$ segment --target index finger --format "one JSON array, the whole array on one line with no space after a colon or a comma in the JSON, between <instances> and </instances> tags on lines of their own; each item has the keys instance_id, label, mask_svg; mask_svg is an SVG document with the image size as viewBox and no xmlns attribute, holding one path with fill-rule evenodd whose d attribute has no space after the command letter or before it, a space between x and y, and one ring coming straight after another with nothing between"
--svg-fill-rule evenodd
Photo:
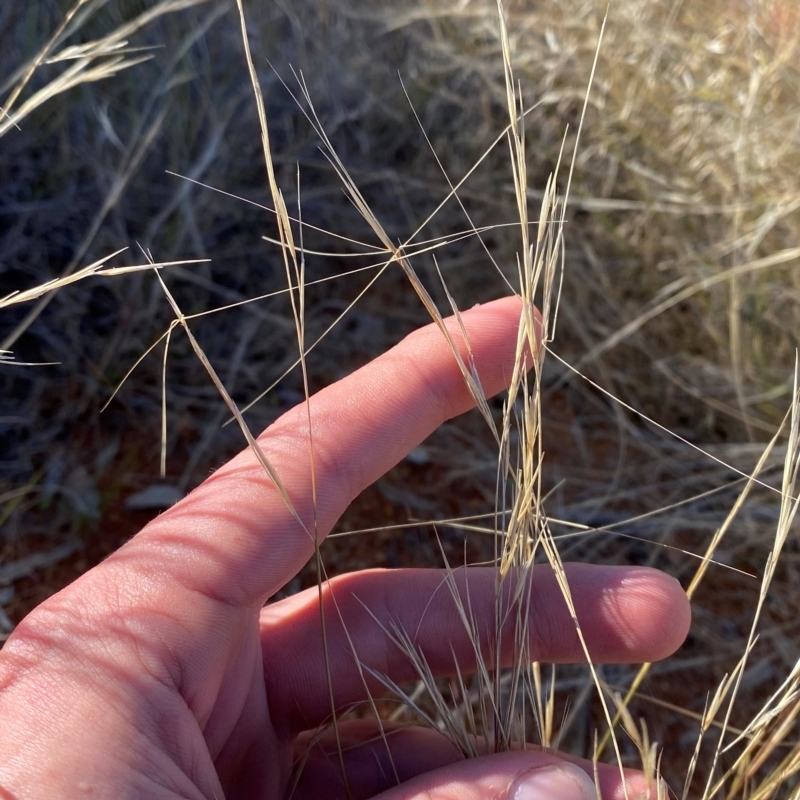
<instances>
[{"instance_id":1,"label":"index finger","mask_svg":"<svg viewBox=\"0 0 800 800\"><path fill-rule=\"evenodd\" d=\"M237 606L257 604L277 591L300 570L314 552L313 532L324 538L353 498L392 467L441 424L475 405L448 342L435 324L416 331L381 357L309 399L310 410L303 404L286 413L258 438L258 443L279 476L306 531L298 523L250 449L241 452L180 503L151 523L130 545L140 557L154 560L158 573L178 581L180 585ZM521 307L520 300L513 296L474 308L460 315L469 339L469 352L457 319L444 321L465 362L470 351L487 398L505 388L513 372Z\"/></svg>"}]
</instances>

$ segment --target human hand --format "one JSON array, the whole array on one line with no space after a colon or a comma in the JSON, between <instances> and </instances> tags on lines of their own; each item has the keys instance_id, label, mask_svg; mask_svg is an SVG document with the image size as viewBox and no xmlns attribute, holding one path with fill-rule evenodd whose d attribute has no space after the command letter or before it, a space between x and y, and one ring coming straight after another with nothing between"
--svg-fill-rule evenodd
<instances>
[{"instance_id":1,"label":"human hand","mask_svg":"<svg viewBox=\"0 0 800 800\"><path fill-rule=\"evenodd\" d=\"M71 798L180 798L276 800L288 792L295 744L330 718L331 708L316 589L263 607L306 563L315 547L248 448L219 470L184 500L152 522L110 558L34 610L16 629L0 653L0 796L17 800ZM379 359L310 399L319 535L327 534L350 501L446 420L469 409L473 403L441 332L433 325L416 332ZM416 677L410 663L388 639L375 619L410 631L436 674L453 674L455 653L462 672L475 662L474 652L438 570L372 570L339 577L324 589L333 695L337 710L367 698L354 658L399 683ZM356 798L463 800L491 797L500 800L589 800L593 787L585 772L547 752L525 751L464 760L438 732L413 728L390 732L391 759L403 784L396 785L385 749L365 722L340 724L350 792ZM571 565L567 575L592 658L598 663L660 660L679 646L688 630L689 605L676 580L649 569ZM284 415L258 438L307 530L315 529L307 409L303 404ZM520 303L511 297L462 314L486 396L500 392L512 372ZM585 660L553 573L537 566L531 591L533 654L538 660L558 662ZM294 798L344 798L337 766L314 750L307 762ZM493 626L494 572L490 568L469 570L469 598L480 630ZM599 773L604 800L623 795L620 771L608 767ZM628 791L640 796L648 790L641 776L627 773ZM367 677L368 691L379 695L382 685ZM461 342L458 326L450 319L454 340ZM520 787L532 777L530 794ZM468 590L460 570L460 592Z\"/></svg>"}]
</instances>

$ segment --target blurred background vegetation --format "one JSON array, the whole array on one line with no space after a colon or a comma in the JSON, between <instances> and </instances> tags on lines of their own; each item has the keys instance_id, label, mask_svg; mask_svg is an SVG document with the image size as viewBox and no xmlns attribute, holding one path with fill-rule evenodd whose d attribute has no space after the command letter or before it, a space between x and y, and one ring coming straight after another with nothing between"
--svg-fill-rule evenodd
<instances>
[{"instance_id":1,"label":"blurred background vegetation","mask_svg":"<svg viewBox=\"0 0 800 800\"><path fill-rule=\"evenodd\" d=\"M800 12L794 0L620 0L611 4L572 186L556 352L598 385L665 427L654 427L551 358L545 405L547 507L554 518L597 529L716 490L630 526L562 540L565 559L654 564L689 583L702 553L743 487L735 469L750 473L790 404L800 315ZM247 415L258 430L303 397L296 370L297 345L279 249L263 238L276 236L255 108L233 2L86 0L58 35L71 3L59 0L0 5L0 103L5 108L29 65L36 66L0 127L0 296L43 283L123 248L114 265L159 261L204 259L162 273L185 314L198 314L262 295L272 296L195 319L192 330L240 406L277 384ZM244 444L214 387L179 330L171 339L163 386L163 342L139 364L105 411L100 411L137 360L166 330L173 316L152 273L74 283L41 304L19 304L0 311L0 335L18 362L55 362L48 367L1 363L0 596L5 636L22 614L128 539L162 504L190 489ZM266 99L279 182L292 208L302 208L308 260L307 332L310 341L325 333L373 278L378 259L368 251L379 244L344 195L296 96L301 75L324 129L390 236L406 240L455 184L479 159L507 124L496 6L488 0L314 0L246 3L250 38ZM723 567L761 574L778 518L778 496L757 486L735 519L696 598L692 635L680 655L652 671L633 710L667 748L663 771L678 792L707 695L739 659L758 594L758 580ZM596 0L515 0L506 6L515 67L526 103L532 219L564 141L571 152L606 5ZM341 531L486 512L494 507L496 456L479 420L468 416L445 427L361 499L342 521ZM507 143L501 139L462 189L416 237L454 239L435 254L449 289L462 309L505 293L515 281L519 241ZM308 357L314 389L350 372L428 319L398 267L374 283ZM324 557L332 573L369 566L440 565L440 544L456 561L485 559L491 550L480 536L421 524L329 541ZM741 725L796 663L800 641L797 595L800 550L795 533L787 544L757 647L742 682ZM574 677L561 740L587 755L596 721L583 677ZM797 704L777 721L774 747L752 775L797 756ZM443 311L447 306L431 255L413 262ZM162 390L166 398L166 477L160 478ZM611 686L625 686L631 671L608 666L602 673ZM761 478L778 482L782 456L779 445ZM472 226L488 228L482 237L456 238ZM316 580L310 569L287 592ZM665 431L701 446L716 462ZM168 487L155 501L140 493Z\"/></svg>"}]
</instances>

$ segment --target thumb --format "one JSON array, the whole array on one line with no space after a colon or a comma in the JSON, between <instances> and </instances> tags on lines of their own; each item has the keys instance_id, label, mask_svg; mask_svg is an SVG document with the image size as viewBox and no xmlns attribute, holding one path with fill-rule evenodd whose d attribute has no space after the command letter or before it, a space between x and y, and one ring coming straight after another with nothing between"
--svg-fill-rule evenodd
<instances>
[{"instance_id":1,"label":"thumb","mask_svg":"<svg viewBox=\"0 0 800 800\"><path fill-rule=\"evenodd\" d=\"M422 774L377 796L374 800L477 800L488 798L499 800L597 800L598 794L593 781L583 769L547 753L527 752L496 754L467 760ZM640 797L648 795L638 786L639 791L631 795ZM633 781L626 780L628 790L638 781L634 777ZM617 770L618 789L622 789ZM610 800L605 794L603 800Z\"/></svg>"},{"instance_id":2,"label":"thumb","mask_svg":"<svg viewBox=\"0 0 800 800\"><path fill-rule=\"evenodd\" d=\"M508 800L597 800L597 793L594 783L584 771L575 765L564 762L558 764L532 768L516 776L507 793Z\"/></svg>"}]
</instances>

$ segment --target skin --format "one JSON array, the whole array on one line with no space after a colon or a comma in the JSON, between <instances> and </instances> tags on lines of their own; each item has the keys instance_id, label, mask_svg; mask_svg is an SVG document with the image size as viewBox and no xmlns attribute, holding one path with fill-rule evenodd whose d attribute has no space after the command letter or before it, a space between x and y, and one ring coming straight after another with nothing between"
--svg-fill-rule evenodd
<instances>
[{"instance_id":1,"label":"skin","mask_svg":"<svg viewBox=\"0 0 800 800\"><path fill-rule=\"evenodd\" d=\"M293 753L306 751L310 733L329 720L331 706L321 643L318 599L316 589L264 607L266 601L293 578L313 553L313 541L293 516L249 449L229 462L179 504L157 518L111 557L38 607L16 628L0 655L0 798L240 798L272 800L285 796L290 785ZM441 332L432 326L417 331L380 358L311 399L318 531L327 534L350 501L445 421L469 409L473 403ZM474 653L439 570L369 570L336 578L324 591L335 702L338 709L365 700L365 691L339 613L361 662L399 682L415 677L409 663L379 628L396 624L411 633L437 675L453 674L455 653L462 671L474 661ZM385 747L370 722L342 724L349 789L353 798L506 798L519 774L561 762L555 754L528 750L464 761L436 731L389 728L388 739L401 785L396 785ZM690 617L688 602L676 580L645 568L569 565L568 576L591 655L598 662L649 662L670 655L684 640ZM511 297L479 307L463 314L480 379L487 396L501 391L512 371L520 304ZM282 417L258 438L308 531L314 528L307 408L300 406ZM561 662L585 660L552 573L536 566L531 591L532 647L539 660ZM334 747L325 738L311 750L293 798L345 797ZM457 572L458 591L471 602L480 629L491 639L494 576L490 569ZM603 798L623 796L620 772L609 768L599 775ZM628 791L640 796L649 789L641 776L627 773ZM467 357L458 325L450 321L451 332ZM369 692L380 695L381 685L368 678Z\"/></svg>"}]
</instances>

